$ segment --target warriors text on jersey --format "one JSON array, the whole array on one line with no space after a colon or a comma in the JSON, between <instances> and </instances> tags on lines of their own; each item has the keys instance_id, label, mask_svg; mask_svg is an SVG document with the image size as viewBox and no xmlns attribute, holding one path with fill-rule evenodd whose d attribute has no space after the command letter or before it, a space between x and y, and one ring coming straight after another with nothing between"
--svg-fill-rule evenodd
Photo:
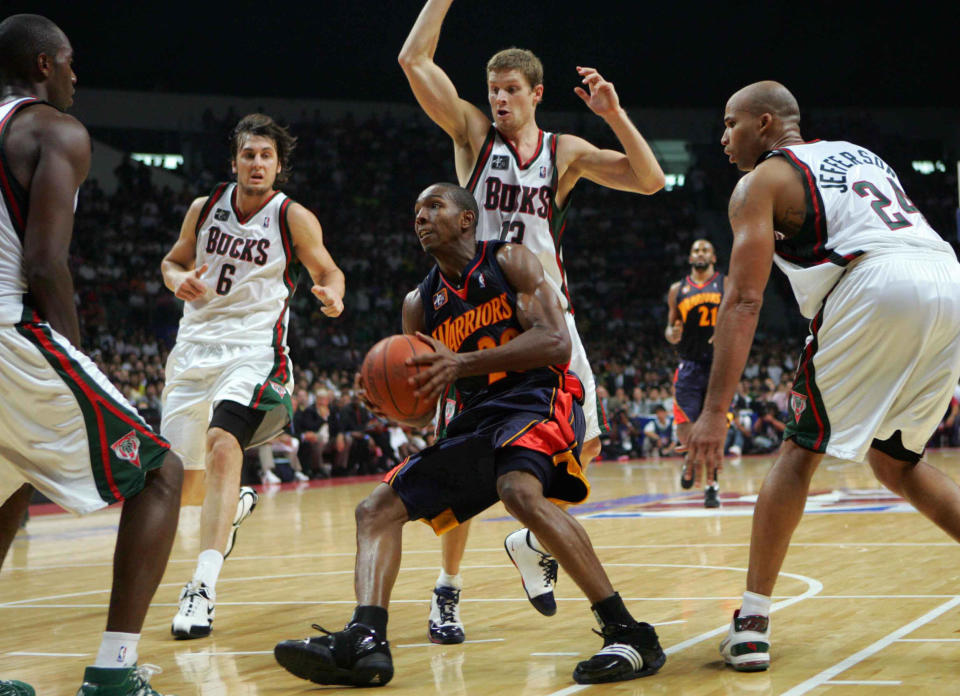
<instances>
[{"instance_id":1,"label":"warriors text on jersey","mask_svg":"<svg viewBox=\"0 0 960 696\"><path fill-rule=\"evenodd\" d=\"M256 211L242 217L236 207L236 183L224 183L216 187L201 210L196 229L197 242L195 267L209 266L202 279L209 286L205 298L185 303L177 339L195 342L240 345L285 345L290 302L296 283L295 262L287 215L292 200L278 190Z\"/></svg>"},{"instance_id":2,"label":"warriors text on jersey","mask_svg":"<svg viewBox=\"0 0 960 696\"><path fill-rule=\"evenodd\" d=\"M710 341L713 335L718 311L723 296L723 274L718 272L702 284L696 284L689 275L684 278L678 290L676 299L678 312L683 323L682 335L678 348L680 357L684 359L709 363L712 358L712 345Z\"/></svg>"},{"instance_id":3,"label":"warriors text on jersey","mask_svg":"<svg viewBox=\"0 0 960 696\"><path fill-rule=\"evenodd\" d=\"M927 250L932 254L953 254L952 249L932 228L906 195L894 170L874 153L852 143L841 141L815 141L808 143L784 147L765 154L763 159L781 155L799 172L805 188L806 216L802 230L788 239L777 233L775 262L789 278L803 315L811 319L816 314L824 299L852 260L869 251Z\"/></svg>"},{"instance_id":4,"label":"warriors text on jersey","mask_svg":"<svg viewBox=\"0 0 960 696\"><path fill-rule=\"evenodd\" d=\"M464 269L463 286L458 287L447 280L436 265L418 287L424 311L425 331L455 352L466 352L491 348L505 344L524 331L516 315L516 293L507 281L495 257L503 242L478 242L475 256ZM502 372L460 378L455 382L460 401L466 409L494 394L522 384L562 387L567 374L564 366L535 368L521 372Z\"/></svg>"},{"instance_id":5,"label":"warriors text on jersey","mask_svg":"<svg viewBox=\"0 0 960 696\"><path fill-rule=\"evenodd\" d=\"M29 293L24 266L22 241L25 230L27 216L28 194L10 172L4 153L6 135L13 115L25 107L46 102L31 97L12 100L0 106L0 193L4 202L0 207L0 323L12 324L21 320L23 313L23 296Z\"/></svg>"},{"instance_id":6,"label":"warriors text on jersey","mask_svg":"<svg viewBox=\"0 0 960 696\"><path fill-rule=\"evenodd\" d=\"M527 162L522 162L517 151L492 125L467 184L479 205L480 215L477 225L477 240L497 240L521 244L535 254L542 264L547 281L557 294L564 309L570 306L561 246L568 204L561 209L555 205L558 177L556 158L559 135L540 131L536 153Z\"/></svg>"}]
</instances>

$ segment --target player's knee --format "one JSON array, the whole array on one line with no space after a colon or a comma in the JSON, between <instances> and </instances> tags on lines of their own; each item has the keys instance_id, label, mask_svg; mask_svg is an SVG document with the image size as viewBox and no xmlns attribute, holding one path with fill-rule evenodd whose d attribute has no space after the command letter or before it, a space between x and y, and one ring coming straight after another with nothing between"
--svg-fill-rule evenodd
<instances>
[{"instance_id":1,"label":"player's knee","mask_svg":"<svg viewBox=\"0 0 960 696\"><path fill-rule=\"evenodd\" d=\"M874 474L879 482L885 487L892 491L897 492L901 489L904 479L913 469L917 464L912 462L896 460L889 457L870 457L870 464Z\"/></svg>"},{"instance_id":2,"label":"player's knee","mask_svg":"<svg viewBox=\"0 0 960 696\"><path fill-rule=\"evenodd\" d=\"M406 511L396 492L390 486L380 485L375 488L373 492L357 505L355 512L356 525L358 530L385 524L402 523L406 518Z\"/></svg>"},{"instance_id":3,"label":"player's knee","mask_svg":"<svg viewBox=\"0 0 960 696\"><path fill-rule=\"evenodd\" d=\"M498 478L497 485L498 496L510 514L522 521L531 514L544 499L539 481L532 476L518 472L511 472Z\"/></svg>"},{"instance_id":4,"label":"player's knee","mask_svg":"<svg viewBox=\"0 0 960 696\"><path fill-rule=\"evenodd\" d=\"M599 437L596 437L584 443L581 451L580 458L581 463L585 466L588 464L600 454L601 448L601 442Z\"/></svg>"},{"instance_id":5,"label":"player's knee","mask_svg":"<svg viewBox=\"0 0 960 696\"><path fill-rule=\"evenodd\" d=\"M162 465L147 473L145 486L149 486L158 493L175 500L179 498L182 490L184 478L184 471L182 463L179 457L171 451L165 455Z\"/></svg>"},{"instance_id":6,"label":"player's knee","mask_svg":"<svg viewBox=\"0 0 960 696\"><path fill-rule=\"evenodd\" d=\"M214 428L209 431L207 437L207 469L224 473L234 466L242 465L242 451L235 436L223 430Z\"/></svg>"}]
</instances>

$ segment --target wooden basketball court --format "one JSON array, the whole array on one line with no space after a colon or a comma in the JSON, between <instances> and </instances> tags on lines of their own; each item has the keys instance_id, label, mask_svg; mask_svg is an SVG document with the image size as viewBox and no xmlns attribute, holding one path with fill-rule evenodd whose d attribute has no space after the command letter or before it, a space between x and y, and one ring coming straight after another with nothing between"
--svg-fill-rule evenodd
<instances>
[{"instance_id":1,"label":"wooden basketball court","mask_svg":"<svg viewBox=\"0 0 960 696\"><path fill-rule=\"evenodd\" d=\"M516 526L499 504L477 519L465 559L462 610L468 641L460 646L432 646L425 637L430 592L438 571L439 543L427 526L414 522L405 529L403 564L393 596L389 631L396 672L386 690L397 695L443 694L447 696L606 694L851 694L955 694L960 667L960 548L907 505L881 489L866 467L827 459L814 479L809 505L776 588L771 671L739 675L721 664L716 647L744 588L752 503L771 459L747 456L738 463L726 462L720 511L704 511L701 491L680 490L678 460L605 462L591 468L591 501L573 510L588 531L616 587L636 616L656 625L669 659L654 677L614 685L582 687L571 681L573 666L600 648L588 604L561 569L557 590L559 612L550 619L530 608L501 542ZM174 641L169 628L180 589L192 572L198 550L198 515L184 515L169 567L149 613L140 646L141 661L164 667L151 683L167 696L242 696L315 693L332 690L291 677L273 661L272 648L280 640L315 635L311 622L338 631L353 609L354 506L375 484L370 479L333 485L288 485L264 490L256 513L246 522L219 581L215 631L209 639ZM118 509L80 518L62 515L35 516L14 544L0 577L0 677L27 680L44 696L73 695L96 652L105 620ZM960 451L930 452L930 462L960 481Z\"/></svg>"}]
</instances>

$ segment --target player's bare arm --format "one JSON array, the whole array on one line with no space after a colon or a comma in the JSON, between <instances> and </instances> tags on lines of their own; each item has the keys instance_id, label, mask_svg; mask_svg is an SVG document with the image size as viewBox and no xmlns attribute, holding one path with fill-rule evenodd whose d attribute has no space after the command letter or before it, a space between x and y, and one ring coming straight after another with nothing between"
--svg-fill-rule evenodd
<instances>
[{"instance_id":1,"label":"player's bare arm","mask_svg":"<svg viewBox=\"0 0 960 696\"><path fill-rule=\"evenodd\" d=\"M414 334L425 331L425 319L423 307L423 301L418 287L407 294L404 300L402 308L402 330L404 334Z\"/></svg>"},{"instance_id":2,"label":"player's bare arm","mask_svg":"<svg viewBox=\"0 0 960 696\"><path fill-rule=\"evenodd\" d=\"M613 84L603 78L595 68L577 67L585 87L576 87L575 91L588 107L608 124L624 148L624 152L597 148L582 138L567 134L561 136L558 154L560 177L557 200L560 205L581 177L614 189L653 195L663 187L665 180L663 172L653 152L621 106Z\"/></svg>"},{"instance_id":3,"label":"player's bare arm","mask_svg":"<svg viewBox=\"0 0 960 696\"><path fill-rule=\"evenodd\" d=\"M453 139L455 147L455 158L458 177L462 186L468 180L490 126L490 118L474 105L460 98L454 85L447 75L433 60L442 24L453 0L428 0L421 11L399 54L398 60L409 82L415 97L425 113Z\"/></svg>"},{"instance_id":4,"label":"player's bare arm","mask_svg":"<svg viewBox=\"0 0 960 696\"><path fill-rule=\"evenodd\" d=\"M48 106L36 106L32 126L36 136L36 164L31 181L21 182L30 192L23 247L25 269L32 300L41 316L57 331L79 348L80 342L79 323L74 302L74 287L68 263L70 242L73 230L75 193L88 174L90 163L90 140L86 129L74 118Z\"/></svg>"},{"instance_id":5,"label":"player's bare arm","mask_svg":"<svg viewBox=\"0 0 960 696\"><path fill-rule=\"evenodd\" d=\"M724 295L719 311L714 336L714 354L708 386L701 415L693 426L689 442L690 460L707 465L708 470L721 464L727 423L726 414L734 395L748 357L763 300L763 293L772 267L774 251L774 210L777 197L786 182L779 168L761 166L740 180L731 197L728 213L734 237Z\"/></svg>"},{"instance_id":6,"label":"player's bare arm","mask_svg":"<svg viewBox=\"0 0 960 696\"><path fill-rule=\"evenodd\" d=\"M193 301L201 298L206 294L208 286L201 278L208 268L205 263L200 269L195 268L196 254L196 230L201 212L209 197L205 196L195 199L190 205L182 223L179 238L161 262L161 272L166 286L179 299L186 301Z\"/></svg>"},{"instance_id":7,"label":"player's bare arm","mask_svg":"<svg viewBox=\"0 0 960 696\"><path fill-rule=\"evenodd\" d=\"M497 259L509 284L515 289L517 296L517 318L524 331L513 339L495 348L455 354L439 341L421 333L421 337L431 343L437 353L413 357L409 363L427 365L428 369L412 378L419 396L439 397L446 385L461 377L504 371L519 371L569 362L571 352L571 341L559 301L545 280L540 262L530 251L519 245L507 244L498 251Z\"/></svg>"},{"instance_id":8,"label":"player's bare arm","mask_svg":"<svg viewBox=\"0 0 960 696\"><path fill-rule=\"evenodd\" d=\"M678 308L677 298L682 282L678 281L672 284L668 292L668 319L665 331L665 337L668 342L672 344L678 344L682 337L683 322L682 322Z\"/></svg>"},{"instance_id":9,"label":"player's bare arm","mask_svg":"<svg viewBox=\"0 0 960 696\"><path fill-rule=\"evenodd\" d=\"M309 272L314 284L310 291L321 302L323 314L330 317L340 316L344 308L343 299L345 291L345 277L324 245L321 225L314 214L298 203L292 203L288 211L288 218L295 254Z\"/></svg>"}]
</instances>

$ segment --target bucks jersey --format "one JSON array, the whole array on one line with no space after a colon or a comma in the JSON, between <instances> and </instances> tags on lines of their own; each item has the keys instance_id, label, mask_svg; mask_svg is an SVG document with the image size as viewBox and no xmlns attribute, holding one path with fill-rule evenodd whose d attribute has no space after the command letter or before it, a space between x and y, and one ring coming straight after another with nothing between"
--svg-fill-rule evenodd
<instances>
[{"instance_id":1,"label":"bucks jersey","mask_svg":"<svg viewBox=\"0 0 960 696\"><path fill-rule=\"evenodd\" d=\"M491 126L467 185L478 203L480 215L477 226L477 240L497 240L521 244L535 254L542 264L548 283L557 294L564 310L570 307L561 245L568 205L560 209L555 204L558 176L556 160L559 135L540 131L535 154L524 163L513 145L503 138L495 127Z\"/></svg>"},{"instance_id":2,"label":"bucks jersey","mask_svg":"<svg viewBox=\"0 0 960 696\"><path fill-rule=\"evenodd\" d=\"M278 348L285 346L289 314L288 306L295 287L295 261L287 217L292 200L278 190L256 211L241 215L236 206L236 183L223 183L216 187L201 210L196 229L196 267L209 266L202 278L208 288L203 298L185 303L184 312L179 328L178 339L193 342L238 345L272 345Z\"/></svg>"},{"instance_id":3,"label":"bucks jersey","mask_svg":"<svg viewBox=\"0 0 960 696\"><path fill-rule=\"evenodd\" d=\"M13 115L25 107L46 102L29 97L12 100L0 106L0 191L4 203L0 207L0 324L12 324L20 321L23 313L23 297L28 291L23 254L23 237L26 225L28 200L28 194L13 176L9 168L4 152L6 136Z\"/></svg>"},{"instance_id":4,"label":"bucks jersey","mask_svg":"<svg viewBox=\"0 0 960 696\"><path fill-rule=\"evenodd\" d=\"M802 229L789 239L777 232L775 261L789 278L803 315L809 318L814 317L826 296L852 260L870 251L926 250L933 254L953 254L952 249L930 226L905 193L894 170L874 153L852 143L841 141L815 141L808 143L784 147L765 154L764 158L781 155L798 171L804 183L806 203L806 216Z\"/></svg>"},{"instance_id":5,"label":"bucks jersey","mask_svg":"<svg viewBox=\"0 0 960 696\"><path fill-rule=\"evenodd\" d=\"M524 331L516 315L516 294L500 268L496 255L504 242L478 242L475 256L465 267L461 286L450 283L436 265L418 286L424 312L425 331L455 352L467 352L492 348L505 344ZM552 367L541 367L519 372L503 372L463 377L454 382L461 402L465 409L498 393L519 385L563 387L567 376L566 365Z\"/></svg>"},{"instance_id":6,"label":"bucks jersey","mask_svg":"<svg viewBox=\"0 0 960 696\"><path fill-rule=\"evenodd\" d=\"M677 307L683 326L678 351L681 359L702 362L710 362L712 358L712 346L710 342L714 332L717 314L723 293L723 273L716 272L704 283L698 284L688 275L683 279L677 293Z\"/></svg>"}]
</instances>

